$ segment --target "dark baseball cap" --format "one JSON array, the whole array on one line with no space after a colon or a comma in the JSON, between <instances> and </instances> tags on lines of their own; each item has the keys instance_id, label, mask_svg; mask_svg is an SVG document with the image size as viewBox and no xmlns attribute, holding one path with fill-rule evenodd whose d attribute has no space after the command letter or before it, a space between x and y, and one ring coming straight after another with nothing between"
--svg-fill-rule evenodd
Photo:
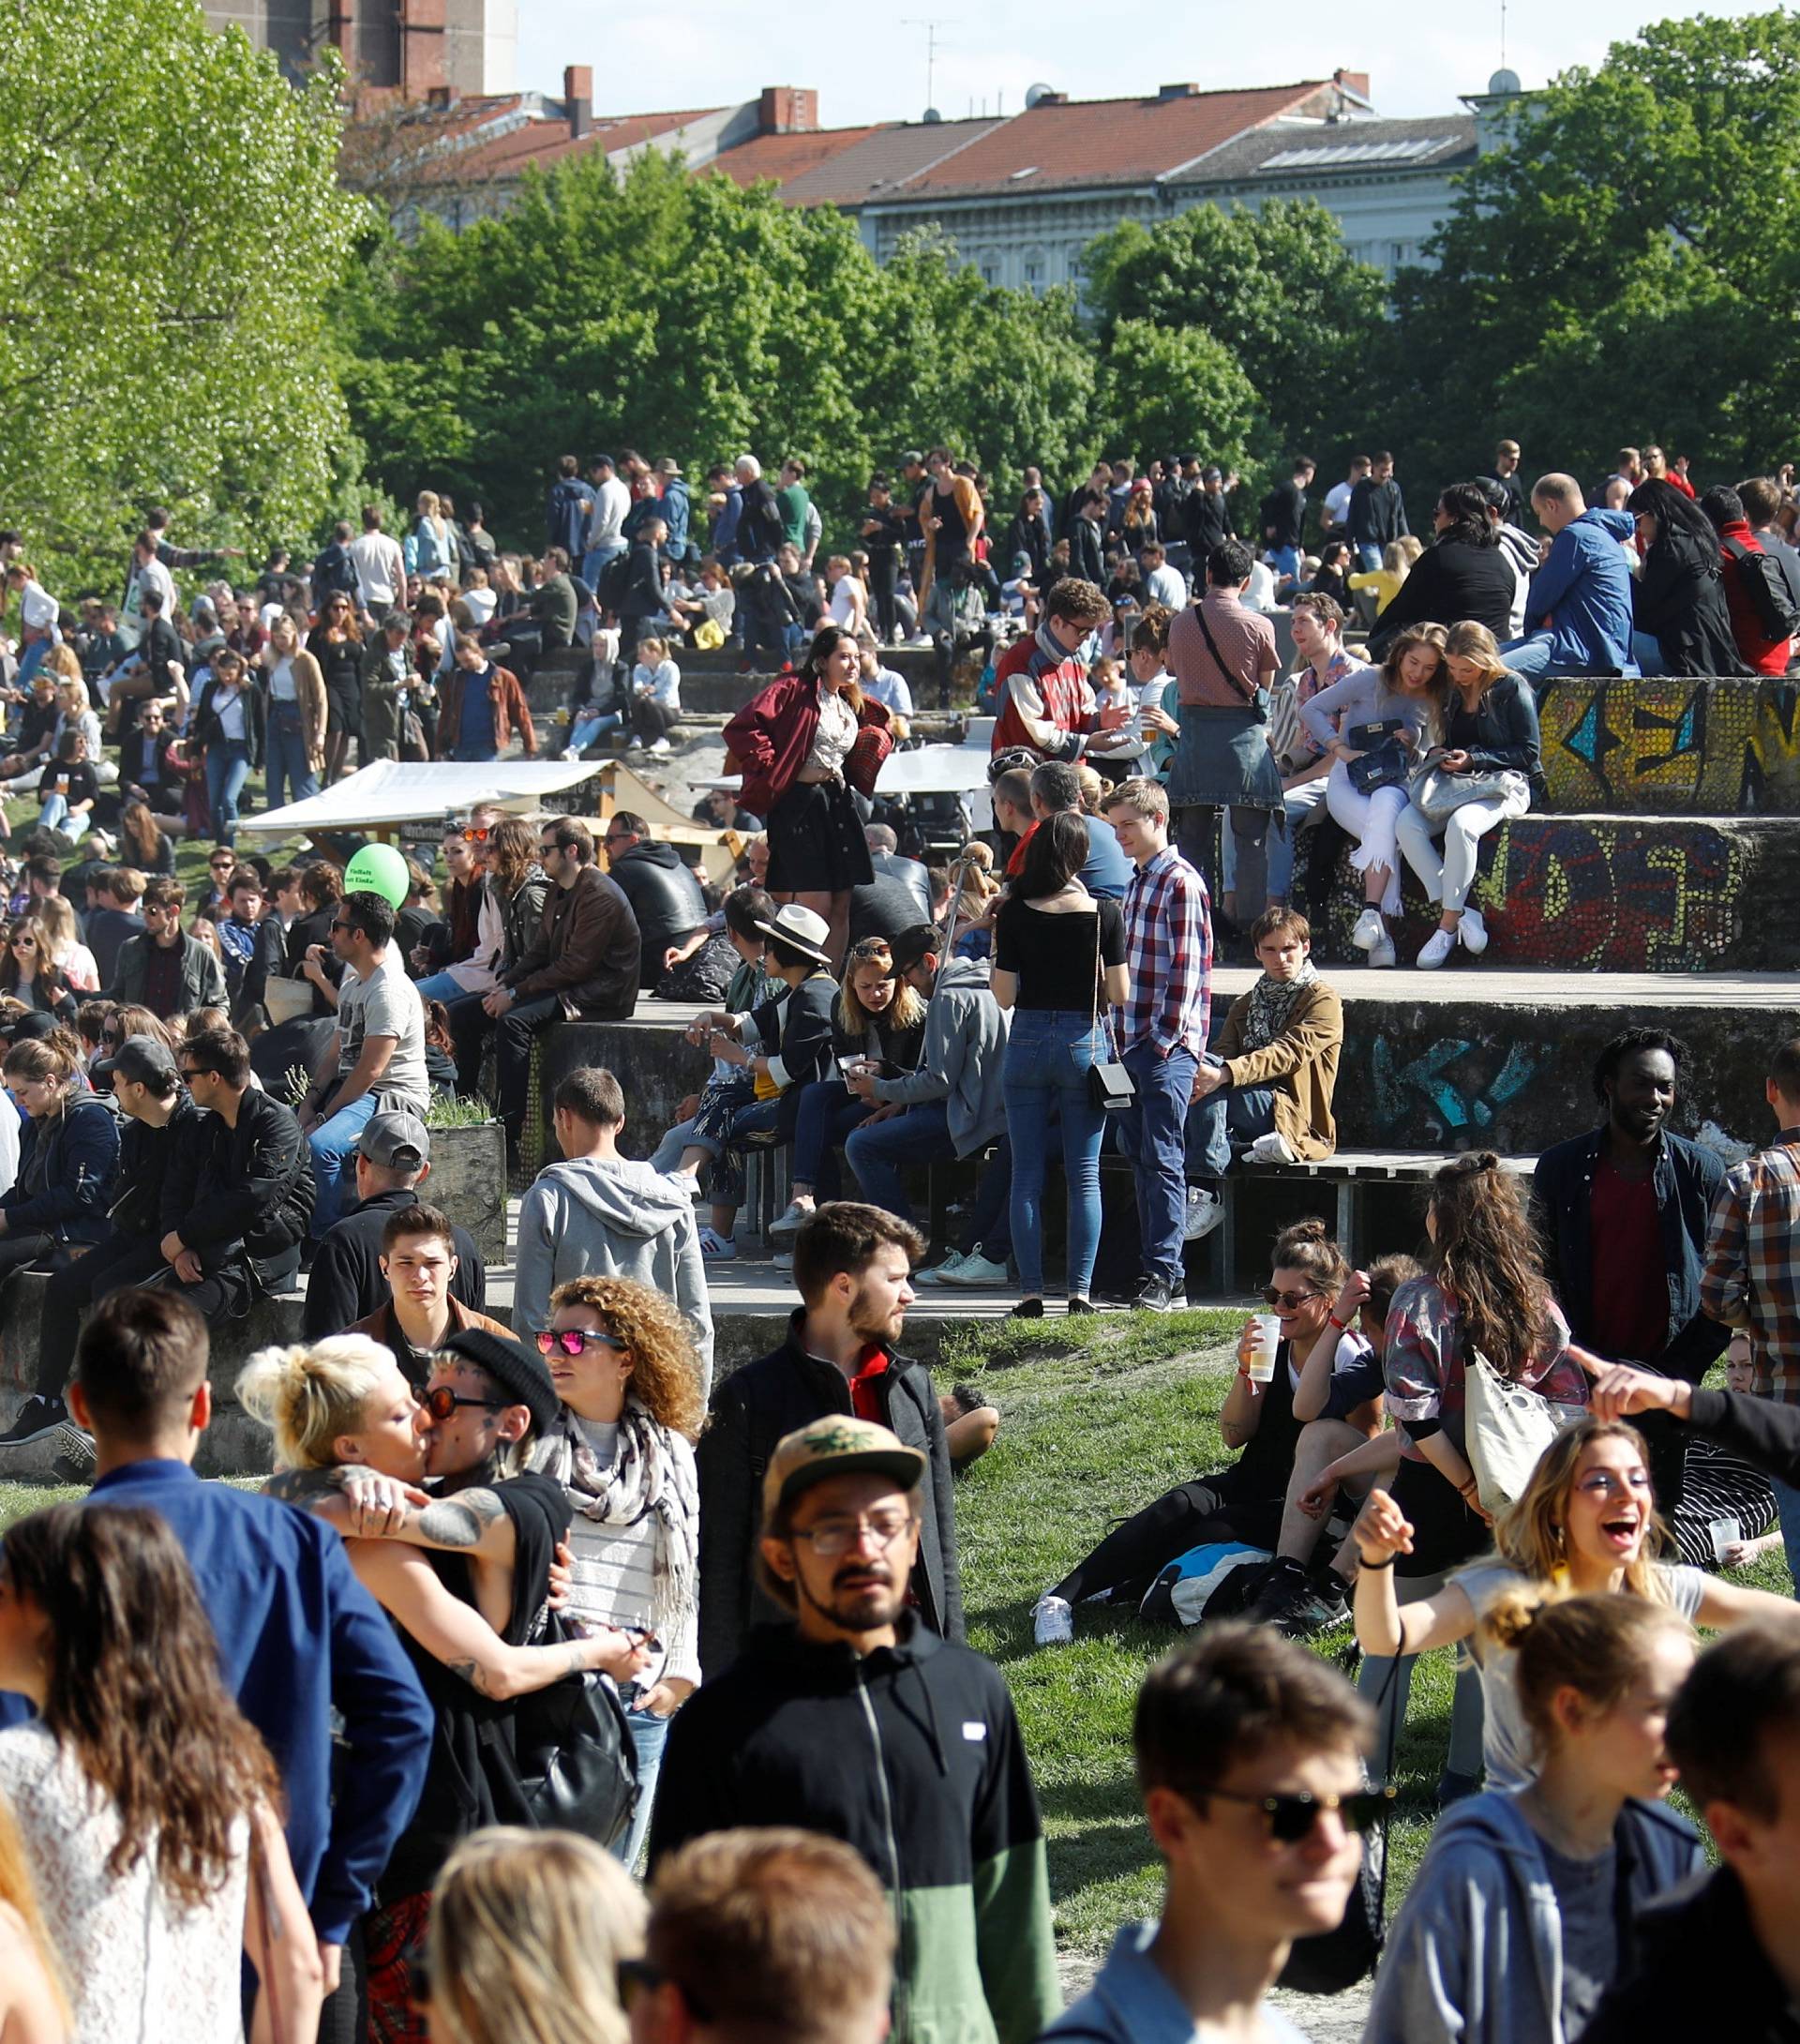
<instances>
[{"instance_id":1,"label":"dark baseball cap","mask_svg":"<svg viewBox=\"0 0 1800 2044\"><path fill-rule=\"evenodd\" d=\"M179 1087L179 1071L174 1056L165 1042L141 1034L126 1038L112 1054L92 1063L89 1075L97 1079L121 1078L148 1085L162 1098Z\"/></svg>"},{"instance_id":2,"label":"dark baseball cap","mask_svg":"<svg viewBox=\"0 0 1800 2044\"><path fill-rule=\"evenodd\" d=\"M0 1026L0 1039L10 1045L48 1037L59 1025L55 1016L43 1011L26 1010Z\"/></svg>"},{"instance_id":3,"label":"dark baseball cap","mask_svg":"<svg viewBox=\"0 0 1800 2044\"><path fill-rule=\"evenodd\" d=\"M430 1161L430 1137L424 1122L407 1111L388 1111L374 1115L365 1126L357 1141L357 1150L378 1169L413 1169Z\"/></svg>"},{"instance_id":4,"label":"dark baseball cap","mask_svg":"<svg viewBox=\"0 0 1800 2044\"><path fill-rule=\"evenodd\" d=\"M927 954L942 956L944 940L939 931L931 924L922 922L905 928L890 940L892 963L890 976L897 979L915 967Z\"/></svg>"}]
</instances>

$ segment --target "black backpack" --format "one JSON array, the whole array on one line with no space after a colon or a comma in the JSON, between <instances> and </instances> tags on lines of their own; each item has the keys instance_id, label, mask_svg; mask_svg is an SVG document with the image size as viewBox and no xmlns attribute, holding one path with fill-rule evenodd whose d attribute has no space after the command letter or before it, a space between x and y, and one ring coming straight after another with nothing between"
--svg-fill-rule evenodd
<instances>
[{"instance_id":1,"label":"black backpack","mask_svg":"<svg viewBox=\"0 0 1800 2044\"><path fill-rule=\"evenodd\" d=\"M1736 539L1722 539L1722 547L1737 565L1740 587L1749 600L1755 618L1765 639L1775 643L1789 639L1800 628L1800 612L1795 609L1780 564L1768 553L1751 549Z\"/></svg>"},{"instance_id":2,"label":"black backpack","mask_svg":"<svg viewBox=\"0 0 1800 2044\"><path fill-rule=\"evenodd\" d=\"M636 1756L627 1716L613 1686L604 1676L575 1675L522 1698L515 1708L512 1730L518 1779L532 1827L571 1830L609 1850L627 1832L638 1796ZM551 1645L571 1637L555 1613L549 1613L542 1641Z\"/></svg>"},{"instance_id":3,"label":"black backpack","mask_svg":"<svg viewBox=\"0 0 1800 2044\"><path fill-rule=\"evenodd\" d=\"M627 549L615 555L603 565L597 578L594 592L595 598L600 608L616 615L621 612L630 584L631 575L631 551Z\"/></svg>"}]
</instances>

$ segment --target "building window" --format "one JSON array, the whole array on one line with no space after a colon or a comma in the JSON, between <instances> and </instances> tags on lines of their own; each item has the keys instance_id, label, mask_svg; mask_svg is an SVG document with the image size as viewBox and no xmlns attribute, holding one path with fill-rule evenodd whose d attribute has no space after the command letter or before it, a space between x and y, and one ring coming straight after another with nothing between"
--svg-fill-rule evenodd
<instances>
[{"instance_id":1,"label":"building window","mask_svg":"<svg viewBox=\"0 0 1800 2044\"><path fill-rule=\"evenodd\" d=\"M1000 279L1000 264L996 255L984 253L978 259L980 273L984 283L990 287L998 285Z\"/></svg>"},{"instance_id":2,"label":"building window","mask_svg":"<svg viewBox=\"0 0 1800 2044\"><path fill-rule=\"evenodd\" d=\"M1022 277L1026 289L1039 293L1043 289L1046 273L1046 264L1043 252L1041 248L1032 248L1026 252L1022 264Z\"/></svg>"}]
</instances>

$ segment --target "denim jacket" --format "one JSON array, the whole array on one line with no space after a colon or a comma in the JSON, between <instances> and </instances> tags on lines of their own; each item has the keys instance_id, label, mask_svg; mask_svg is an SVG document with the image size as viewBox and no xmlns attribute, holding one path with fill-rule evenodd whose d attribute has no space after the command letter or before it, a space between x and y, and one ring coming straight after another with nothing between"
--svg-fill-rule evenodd
<instances>
[{"instance_id":1,"label":"denim jacket","mask_svg":"<svg viewBox=\"0 0 1800 2044\"><path fill-rule=\"evenodd\" d=\"M1038 2044L1062 2039L1084 2044L1192 2044L1198 2031L1192 2017L1150 1955L1160 1926L1154 1921L1124 1923L1118 1931L1112 1949L1088 1991L1045 2029ZM1260 2011L1267 2034L1280 2044L1305 2044L1304 2036L1272 2007Z\"/></svg>"},{"instance_id":2,"label":"denim jacket","mask_svg":"<svg viewBox=\"0 0 1800 2044\"><path fill-rule=\"evenodd\" d=\"M1711 1204L1725 1172L1719 1159L1694 1142L1665 1131L1659 1138L1653 1178L1662 1238L1669 1311L1667 1342L1660 1357L1629 1359L1653 1363L1664 1374L1697 1383L1726 1345L1731 1331L1701 1312L1700 1286ZM1592 1183L1607 1132L1601 1128L1552 1148L1540 1156L1533 1177L1533 1208L1543 1243L1546 1272L1564 1309L1576 1344L1587 1344L1591 1326L1592 1281L1589 1220Z\"/></svg>"}]
</instances>

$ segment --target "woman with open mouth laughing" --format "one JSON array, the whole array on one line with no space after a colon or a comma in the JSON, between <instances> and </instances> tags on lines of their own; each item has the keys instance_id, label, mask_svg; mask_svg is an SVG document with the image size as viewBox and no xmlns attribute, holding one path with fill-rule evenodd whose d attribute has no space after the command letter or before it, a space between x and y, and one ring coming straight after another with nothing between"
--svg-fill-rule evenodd
<instances>
[{"instance_id":1,"label":"woman with open mouth laughing","mask_svg":"<svg viewBox=\"0 0 1800 2044\"><path fill-rule=\"evenodd\" d=\"M1355 1616L1358 1637L1368 1655L1411 1655L1467 1639L1480 1676L1486 1709L1483 1751L1488 1789L1522 1790L1536 1777L1538 1763L1519 1699L1516 1653L1486 1622L1497 1604L1523 1590L1547 1599L1620 1591L1667 1605L1691 1623L1720 1630L1752 1616L1792 1616L1790 1601L1657 1558L1672 1541L1656 1512L1643 1437L1629 1424L1587 1419L1563 1431L1544 1452L1524 1492L1495 1524L1495 1554L1457 1573L1434 1595L1401 1609L1395 1595L1392 1559L1409 1551L1414 1529L1387 1491L1372 1491L1353 1531L1363 1562L1357 1580Z\"/></svg>"}]
</instances>

